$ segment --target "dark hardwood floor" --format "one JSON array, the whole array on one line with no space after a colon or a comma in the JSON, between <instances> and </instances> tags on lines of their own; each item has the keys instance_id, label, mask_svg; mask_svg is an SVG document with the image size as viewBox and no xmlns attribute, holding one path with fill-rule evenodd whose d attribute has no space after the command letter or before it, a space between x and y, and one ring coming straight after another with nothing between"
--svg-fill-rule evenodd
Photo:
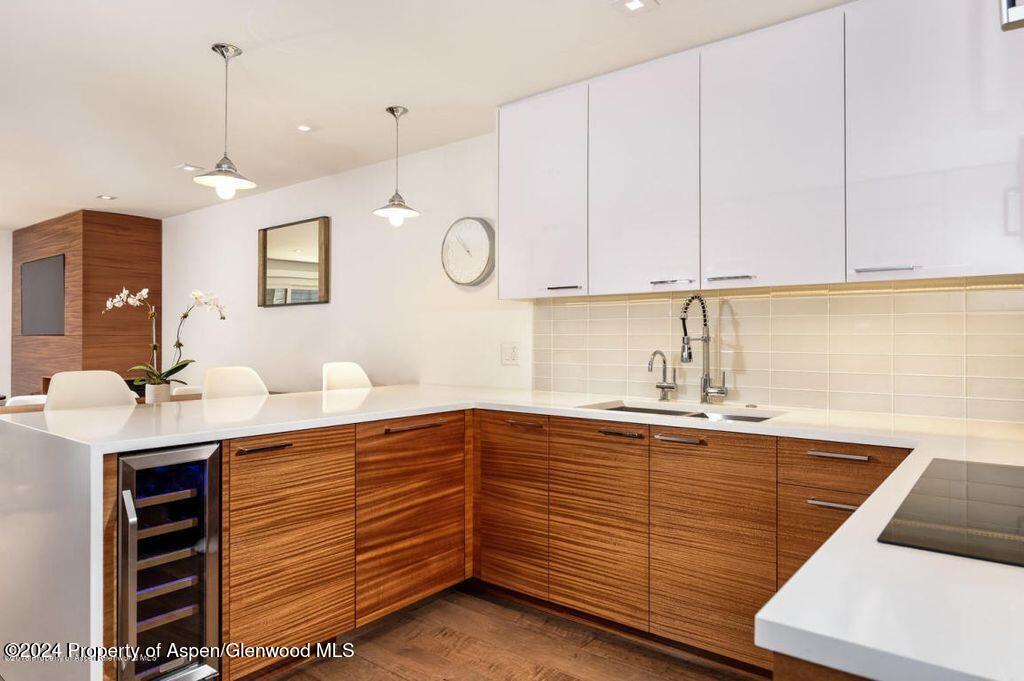
<instances>
[{"instance_id":1,"label":"dark hardwood floor","mask_svg":"<svg viewBox=\"0 0 1024 681\"><path fill-rule=\"evenodd\" d=\"M283 677L291 681L413 681L436 680L471 681L734 681L751 677L719 667L698 658L666 654L596 629L497 598L454 591L385 619L363 630L351 640L356 650L353 658L321 661Z\"/></svg>"}]
</instances>

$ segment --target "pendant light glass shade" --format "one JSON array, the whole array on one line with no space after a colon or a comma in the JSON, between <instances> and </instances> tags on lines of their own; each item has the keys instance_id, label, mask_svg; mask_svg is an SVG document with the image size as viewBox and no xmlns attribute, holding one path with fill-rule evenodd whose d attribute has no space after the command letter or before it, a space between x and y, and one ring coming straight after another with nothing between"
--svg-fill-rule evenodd
<instances>
[{"instance_id":1,"label":"pendant light glass shade","mask_svg":"<svg viewBox=\"0 0 1024 681\"><path fill-rule=\"evenodd\" d=\"M387 107L386 112L393 116L395 120L396 135L395 144L395 191L389 200L387 204L373 211L374 216L386 218L393 227L400 227L406 219L418 217L421 213L407 205L398 188L399 133L399 118L409 112L407 108L399 106Z\"/></svg>"},{"instance_id":2,"label":"pendant light glass shade","mask_svg":"<svg viewBox=\"0 0 1024 681\"><path fill-rule=\"evenodd\" d=\"M211 49L223 58L225 67L224 118L224 154L213 170L193 178L194 182L203 186L214 188L218 197L225 200L233 198L238 190L251 189L257 187L256 183L241 175L227 154L228 114L228 66L231 59L242 54L242 50L234 45L218 43L213 45Z\"/></svg>"}]
</instances>

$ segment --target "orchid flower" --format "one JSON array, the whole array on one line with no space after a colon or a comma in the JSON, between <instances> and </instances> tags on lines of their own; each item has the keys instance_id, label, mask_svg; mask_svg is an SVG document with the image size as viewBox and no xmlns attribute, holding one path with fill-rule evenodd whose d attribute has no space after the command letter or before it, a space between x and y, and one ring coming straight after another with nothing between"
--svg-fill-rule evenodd
<instances>
[{"instance_id":1,"label":"orchid flower","mask_svg":"<svg viewBox=\"0 0 1024 681\"><path fill-rule=\"evenodd\" d=\"M191 302L180 316L174 345L176 356L171 368L161 373L157 367L157 353L159 348L156 337L157 309L148 301L149 289L144 288L133 294L123 286L120 292L106 300L103 314L116 308L129 307L146 307L152 324L153 339L152 344L152 360L151 364L134 366L130 371L143 371L144 377L135 380L137 384L145 383L162 384L179 380L168 378L193 362L193 360L181 360L182 347L181 333L184 322L192 311L198 307L217 312L221 321L226 319L225 307L215 294L205 294L199 290L193 290L190 295Z\"/></svg>"}]
</instances>

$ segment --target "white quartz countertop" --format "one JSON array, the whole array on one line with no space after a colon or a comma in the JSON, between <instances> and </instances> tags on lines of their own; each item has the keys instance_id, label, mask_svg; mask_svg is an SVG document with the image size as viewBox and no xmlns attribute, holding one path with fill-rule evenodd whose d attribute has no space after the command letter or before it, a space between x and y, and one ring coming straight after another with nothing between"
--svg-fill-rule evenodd
<instances>
[{"instance_id":1,"label":"white quartz countertop","mask_svg":"<svg viewBox=\"0 0 1024 681\"><path fill-rule=\"evenodd\" d=\"M878 543L877 538L928 463L937 458L1024 465L1024 424L834 412L707 407L711 410L774 416L766 422L717 422L673 416L603 411L585 406L615 400L606 396L443 386L393 386L368 389L284 394L265 397L186 401L149 406L0 415L0 436L19 426L83 444L92 456L248 436L472 408L530 412L551 415L906 447L915 450L843 526L786 584L757 615L756 640L763 647L838 669L878 679L1024 679L1024 568ZM669 409L701 411L699 404L673 402ZM627 399L630 405L666 407L665 403Z\"/></svg>"},{"instance_id":2,"label":"white quartz countertop","mask_svg":"<svg viewBox=\"0 0 1024 681\"><path fill-rule=\"evenodd\" d=\"M1024 442L1019 425L956 421L964 428L961 433L918 433L914 451L759 612L756 621L756 643L762 647L869 678L893 681L911 679L1024 679L1024 568L877 542L878 537L929 463L935 458L1024 466Z\"/></svg>"},{"instance_id":3,"label":"white quartz countertop","mask_svg":"<svg viewBox=\"0 0 1024 681\"><path fill-rule=\"evenodd\" d=\"M681 423L678 416L603 411L585 406L616 401L609 396L505 389L416 385L401 385L376 388L281 394L268 396L182 401L151 405L9 414L0 417L4 421L86 444L94 454L133 451L232 438L474 408L517 411L658 425L673 425L780 436L803 437L909 447L919 442L919 434L939 429L952 436L964 435L968 424L964 421L904 418L890 416L813 411L750 409L704 405L708 410L774 416L766 422L712 422L692 418ZM628 399L627 404L686 411L703 411L702 405L683 402L660 403L656 401Z\"/></svg>"}]
</instances>

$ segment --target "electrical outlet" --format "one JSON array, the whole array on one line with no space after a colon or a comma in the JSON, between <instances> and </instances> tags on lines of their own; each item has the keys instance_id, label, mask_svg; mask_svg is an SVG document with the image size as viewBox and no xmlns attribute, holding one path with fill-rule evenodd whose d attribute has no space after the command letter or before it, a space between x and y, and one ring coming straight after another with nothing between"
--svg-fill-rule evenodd
<instances>
[{"instance_id":1,"label":"electrical outlet","mask_svg":"<svg viewBox=\"0 0 1024 681\"><path fill-rule=\"evenodd\" d=\"M501 343L501 364L507 366L518 366L520 353L519 344L512 342Z\"/></svg>"}]
</instances>

